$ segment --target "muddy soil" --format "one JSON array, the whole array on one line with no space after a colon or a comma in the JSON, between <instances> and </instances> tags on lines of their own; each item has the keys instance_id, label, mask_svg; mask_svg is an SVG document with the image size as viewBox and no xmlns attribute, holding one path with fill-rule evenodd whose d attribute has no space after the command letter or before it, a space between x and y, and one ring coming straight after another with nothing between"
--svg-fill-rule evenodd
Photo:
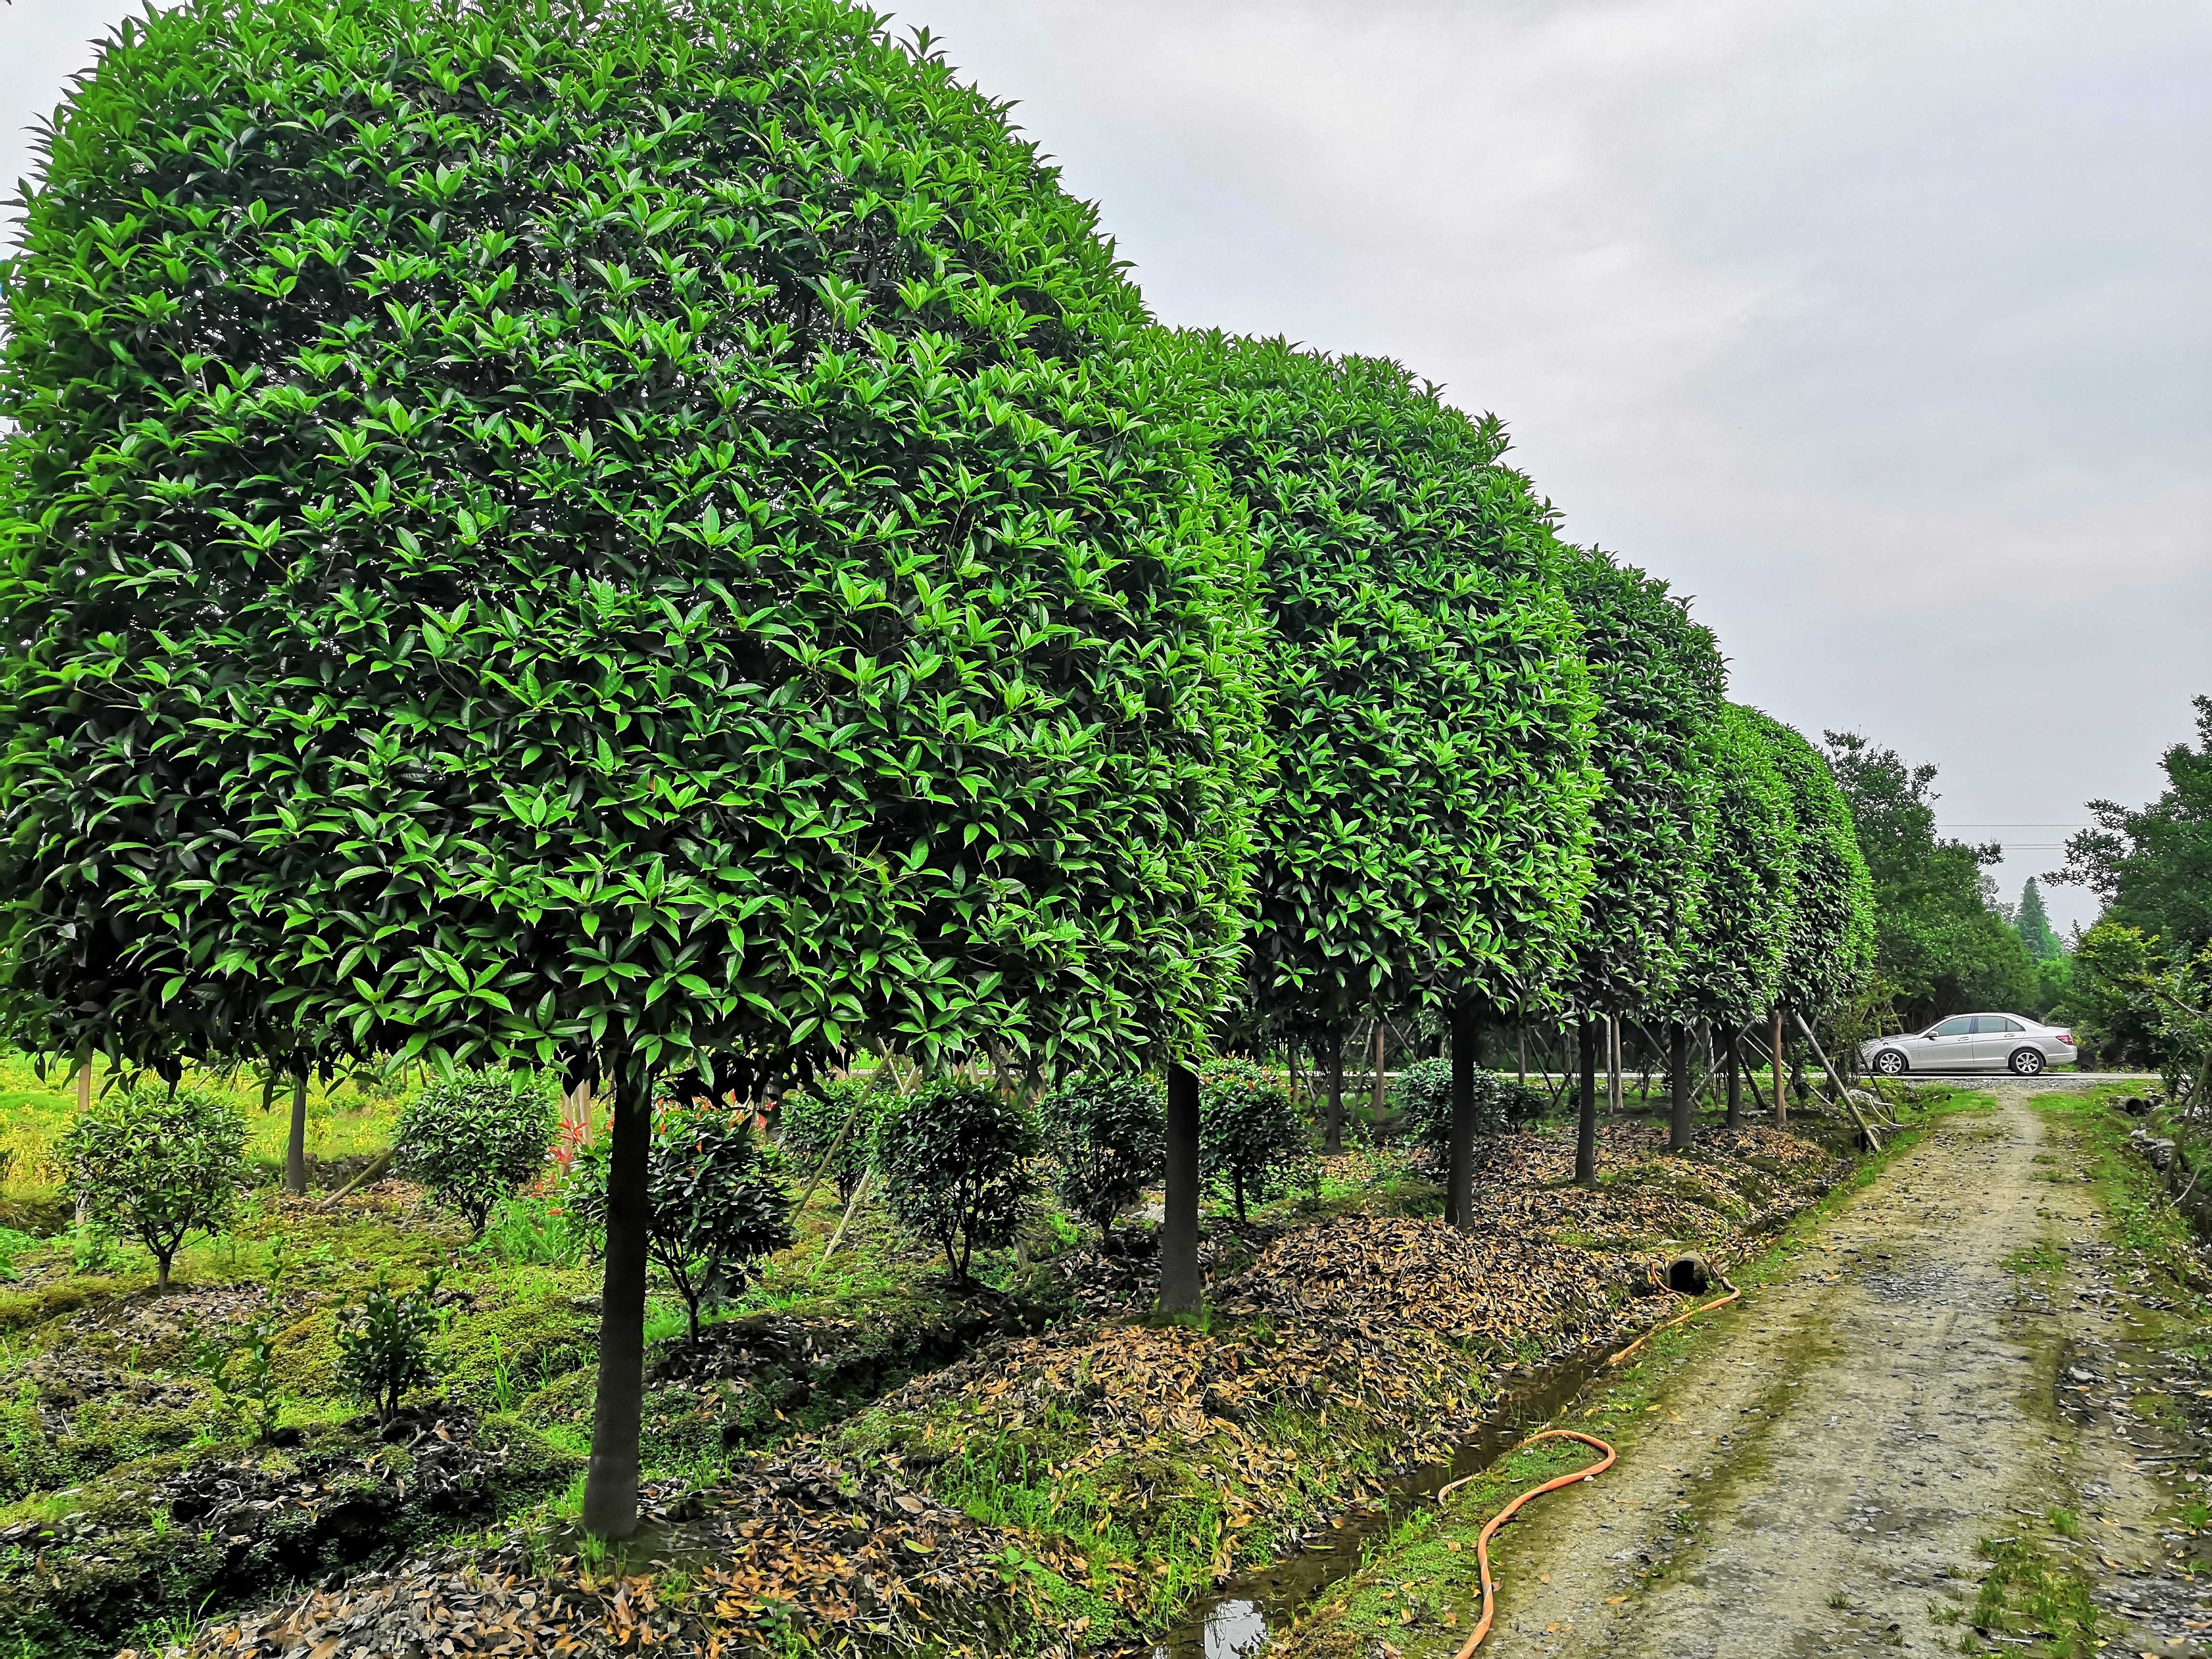
<instances>
[{"instance_id":1,"label":"muddy soil","mask_svg":"<svg viewBox=\"0 0 2212 1659\"><path fill-rule=\"evenodd\" d=\"M2052 1531L2043 1519L2053 1505L2079 1511L2082 1540L2070 1552L2090 1577L2114 1653L2202 1654L2209 1594L2179 1568L2179 1490L2159 1483L2185 1460L2160 1454L2126 1394L2128 1288L2112 1284L2095 1203L2073 1151L2027 1104L2045 1085L1996 1085L1996 1114L1947 1119L1823 1225L1795 1267L1720 1314L1680 1363L1631 1454L1601 1480L1552 1497L1503 1535L1494 1553L1504 1589L1488 1650L1499 1656L1607 1655L1614 1659L1760 1659L1865 1651L1956 1652L1985 1562L1976 1556L1981 1540ZM1973 1650L2026 1650L2028 1642L2002 1638Z\"/></svg>"}]
</instances>

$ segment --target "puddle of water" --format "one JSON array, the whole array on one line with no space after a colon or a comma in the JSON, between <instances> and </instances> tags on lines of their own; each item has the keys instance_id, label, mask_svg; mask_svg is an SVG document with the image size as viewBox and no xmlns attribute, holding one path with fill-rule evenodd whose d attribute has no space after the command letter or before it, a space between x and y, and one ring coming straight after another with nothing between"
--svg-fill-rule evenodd
<instances>
[{"instance_id":1,"label":"puddle of water","mask_svg":"<svg viewBox=\"0 0 2212 1659\"><path fill-rule=\"evenodd\" d=\"M1609 1344L1570 1355L1527 1377L1511 1380L1476 1431L1459 1443L1449 1460L1423 1466L1388 1483L1382 1510L1358 1513L1341 1527L1312 1536L1307 1547L1292 1557L1233 1577L1194 1604L1187 1619L1153 1648L1152 1659L1251 1659L1294 1614L1324 1589L1359 1570L1368 1547L1449 1482L1485 1471L1516 1443L1559 1414L1602 1368Z\"/></svg>"}]
</instances>

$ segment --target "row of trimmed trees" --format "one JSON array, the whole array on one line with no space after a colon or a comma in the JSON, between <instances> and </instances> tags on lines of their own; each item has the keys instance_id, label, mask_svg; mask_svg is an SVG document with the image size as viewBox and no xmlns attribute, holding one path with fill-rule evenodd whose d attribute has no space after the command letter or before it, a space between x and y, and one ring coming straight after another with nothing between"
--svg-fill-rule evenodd
<instances>
[{"instance_id":1,"label":"row of trimmed trees","mask_svg":"<svg viewBox=\"0 0 2212 1659\"><path fill-rule=\"evenodd\" d=\"M56 118L4 286L9 313L0 417L0 1013L19 1042L175 1074L189 1061L535 1063L611 1095L600 1373L584 1522L605 1536L635 1526L653 1090L719 1097L872 1047L1050 1079L1081 1063L1156 1067L1167 1085L1161 1305L1197 1304L1198 1057L1225 1042L1293 1038L1329 1053L1355 1018L1419 1006L1452 1031L1451 1212L1469 1214L1474 1032L1513 1008L1740 1024L1782 1004L1817 1011L1863 961L1865 880L1825 768L1796 735L1725 702L1718 648L1660 581L1565 542L1491 417L1472 421L1396 365L1155 326L1088 206L927 44L895 45L865 11L806 0L191 0L121 29Z\"/></svg>"}]
</instances>

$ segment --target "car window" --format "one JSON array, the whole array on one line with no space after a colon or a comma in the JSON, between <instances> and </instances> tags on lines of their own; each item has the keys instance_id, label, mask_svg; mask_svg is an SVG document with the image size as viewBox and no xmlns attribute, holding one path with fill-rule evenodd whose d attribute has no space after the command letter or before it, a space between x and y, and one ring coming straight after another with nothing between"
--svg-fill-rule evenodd
<instances>
[{"instance_id":1,"label":"car window","mask_svg":"<svg viewBox=\"0 0 2212 1659\"><path fill-rule=\"evenodd\" d=\"M1957 1036L1972 1034L1972 1017L1960 1016L1944 1020L1926 1035L1936 1037Z\"/></svg>"},{"instance_id":2,"label":"car window","mask_svg":"<svg viewBox=\"0 0 2212 1659\"><path fill-rule=\"evenodd\" d=\"M1976 1035L2002 1035L2020 1029L2004 1016L1977 1016L1973 1023Z\"/></svg>"},{"instance_id":3,"label":"car window","mask_svg":"<svg viewBox=\"0 0 2212 1659\"><path fill-rule=\"evenodd\" d=\"M2025 1031L2027 1028L2023 1023L2008 1017L2002 1023L2002 1029L2008 1033L2021 1033Z\"/></svg>"}]
</instances>

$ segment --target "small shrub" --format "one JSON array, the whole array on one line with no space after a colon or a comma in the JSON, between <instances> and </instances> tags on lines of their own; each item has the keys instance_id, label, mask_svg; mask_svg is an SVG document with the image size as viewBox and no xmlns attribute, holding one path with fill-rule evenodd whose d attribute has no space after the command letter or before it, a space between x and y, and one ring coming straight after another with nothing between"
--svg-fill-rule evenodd
<instances>
[{"instance_id":1,"label":"small shrub","mask_svg":"<svg viewBox=\"0 0 2212 1659\"><path fill-rule=\"evenodd\" d=\"M889 1115L878 1127L877 1155L888 1203L896 1218L914 1234L937 1243L945 1252L955 1285L968 1285L973 1250L1011 1241L1023 1219L1034 1184L1030 1162L1040 1150L1037 1129L1027 1112L988 1088L966 1082L946 1081L927 1085Z\"/></svg>"},{"instance_id":2,"label":"small shrub","mask_svg":"<svg viewBox=\"0 0 2212 1659\"><path fill-rule=\"evenodd\" d=\"M216 1231L227 1224L234 1209L247 1130L243 1118L228 1104L192 1089L171 1092L162 1085L144 1085L99 1100L64 1135L62 1150L71 1193L83 1204L91 1226L128 1235L143 1244L155 1258L158 1290L167 1291L173 1257L189 1233Z\"/></svg>"},{"instance_id":3,"label":"small shrub","mask_svg":"<svg viewBox=\"0 0 2212 1659\"><path fill-rule=\"evenodd\" d=\"M783 1161L754 1131L751 1111L722 1104L662 1104L656 1112L648 1166L650 1211L647 1252L685 1303L690 1339L697 1340L702 1306L728 1299L750 1277L756 1263L792 1244L792 1200L786 1185ZM572 1171L568 1206L577 1224L596 1238L604 1237L606 1200L606 1158L604 1140L580 1154Z\"/></svg>"},{"instance_id":4,"label":"small shrub","mask_svg":"<svg viewBox=\"0 0 2212 1659\"><path fill-rule=\"evenodd\" d=\"M1264 1200L1282 1189L1291 1171L1304 1161L1309 1151L1305 1127L1285 1089L1262 1067L1245 1059L1224 1058L1212 1061L1200 1070L1200 1152L1202 1176L1210 1186L1231 1197L1239 1222L1246 1220L1249 1202Z\"/></svg>"},{"instance_id":5,"label":"small shrub","mask_svg":"<svg viewBox=\"0 0 2212 1659\"><path fill-rule=\"evenodd\" d=\"M1148 1184L1158 1177L1164 1160L1164 1100L1158 1084L1141 1076L1079 1074L1069 1079L1042 1103L1042 1124L1045 1144L1059 1166L1058 1187L1071 1207L1107 1235L1115 1217L1137 1201Z\"/></svg>"},{"instance_id":6,"label":"small shrub","mask_svg":"<svg viewBox=\"0 0 2212 1659\"><path fill-rule=\"evenodd\" d=\"M476 1236L482 1236L493 1206L537 1176L546 1163L557 1126L557 1101L551 1087L532 1074L487 1069L463 1073L428 1084L406 1107L398 1127L395 1164L401 1175L423 1183L438 1200L465 1215Z\"/></svg>"},{"instance_id":7,"label":"small shrub","mask_svg":"<svg viewBox=\"0 0 2212 1659\"><path fill-rule=\"evenodd\" d=\"M799 1093L785 1097L777 1111L777 1135L800 1172L810 1177L826 1158L841 1202L848 1202L873 1158L876 1127L896 1099L888 1085L888 1072L880 1070L866 1078L817 1079Z\"/></svg>"},{"instance_id":8,"label":"small shrub","mask_svg":"<svg viewBox=\"0 0 2212 1659\"><path fill-rule=\"evenodd\" d=\"M429 1342L441 1323L435 1302L442 1274L434 1269L413 1291L392 1292L382 1271L359 1308L348 1310L337 1334L340 1376L349 1390L370 1403L382 1422L390 1422L406 1392L433 1380Z\"/></svg>"},{"instance_id":9,"label":"small shrub","mask_svg":"<svg viewBox=\"0 0 2212 1659\"><path fill-rule=\"evenodd\" d=\"M1416 1146L1441 1153L1449 1147L1451 1115L1451 1071L1449 1059L1437 1058L1418 1061L1401 1073L1394 1091L1401 1119ZM1534 1088L1478 1066L1472 1074L1476 1136L1483 1139L1504 1134L1516 1125L1541 1116L1547 1102Z\"/></svg>"},{"instance_id":10,"label":"small shrub","mask_svg":"<svg viewBox=\"0 0 2212 1659\"><path fill-rule=\"evenodd\" d=\"M182 1328L187 1365L210 1384L222 1408L235 1413L253 1429L257 1440L266 1442L276 1434L285 1395L276 1381L274 1345L283 1319L273 1305L247 1322L242 1333L208 1334L190 1322Z\"/></svg>"},{"instance_id":11,"label":"small shrub","mask_svg":"<svg viewBox=\"0 0 2212 1659\"><path fill-rule=\"evenodd\" d=\"M112 1228L95 1221L71 1226L67 1235L72 1272L79 1275L102 1275L113 1272L119 1263L116 1236Z\"/></svg>"}]
</instances>

